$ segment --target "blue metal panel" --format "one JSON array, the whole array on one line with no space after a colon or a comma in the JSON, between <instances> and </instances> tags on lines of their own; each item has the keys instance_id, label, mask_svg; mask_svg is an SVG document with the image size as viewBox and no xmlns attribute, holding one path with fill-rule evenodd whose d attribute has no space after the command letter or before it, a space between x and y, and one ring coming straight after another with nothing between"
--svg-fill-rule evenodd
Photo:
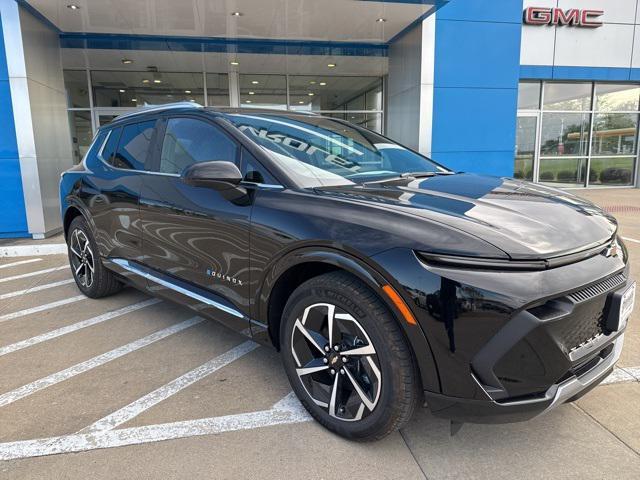
<instances>
[{"instance_id":1,"label":"blue metal panel","mask_svg":"<svg viewBox=\"0 0 640 480\"><path fill-rule=\"evenodd\" d=\"M221 38L141 35L106 34L88 33L62 33L60 36L61 48L68 48L168 51L245 53L295 55L357 56L372 56L383 57L388 55L388 44L378 43L311 41Z\"/></svg>"},{"instance_id":2,"label":"blue metal panel","mask_svg":"<svg viewBox=\"0 0 640 480\"><path fill-rule=\"evenodd\" d=\"M441 7L436 18L436 31L432 142L432 157L457 170L498 175L513 175L518 80L520 76L520 53L522 0L498 0L491 2L480 0L457 0Z\"/></svg>"},{"instance_id":3,"label":"blue metal panel","mask_svg":"<svg viewBox=\"0 0 640 480\"><path fill-rule=\"evenodd\" d=\"M519 77L519 65L521 24L456 21L440 20L438 14L436 29L436 55L435 84L450 87L513 88L517 84ZM448 10L448 5L443 11Z\"/></svg>"},{"instance_id":4,"label":"blue metal panel","mask_svg":"<svg viewBox=\"0 0 640 480\"><path fill-rule=\"evenodd\" d=\"M551 79L553 76L553 66L528 65L522 65L520 68L520 79Z\"/></svg>"},{"instance_id":5,"label":"blue metal panel","mask_svg":"<svg viewBox=\"0 0 640 480\"><path fill-rule=\"evenodd\" d=\"M514 172L514 148L507 151L473 152L446 152L436 153L432 155L433 159L456 171L471 172L477 172L488 175L512 177Z\"/></svg>"},{"instance_id":6,"label":"blue metal panel","mask_svg":"<svg viewBox=\"0 0 640 480\"><path fill-rule=\"evenodd\" d=\"M434 91L434 120L432 130L432 152L462 152L495 151L514 150L515 128L515 121L517 110L517 87L509 89L450 88L435 86Z\"/></svg>"},{"instance_id":7,"label":"blue metal panel","mask_svg":"<svg viewBox=\"0 0 640 480\"><path fill-rule=\"evenodd\" d=\"M28 236L28 230L22 185L20 166L14 122L4 43L4 38L0 22L0 152L0 213L0 237L21 237Z\"/></svg>"},{"instance_id":8,"label":"blue metal panel","mask_svg":"<svg viewBox=\"0 0 640 480\"><path fill-rule=\"evenodd\" d=\"M490 22L494 24L501 22L521 24L522 14L522 0L454 0L449 3L439 10L437 15L438 19Z\"/></svg>"}]
</instances>

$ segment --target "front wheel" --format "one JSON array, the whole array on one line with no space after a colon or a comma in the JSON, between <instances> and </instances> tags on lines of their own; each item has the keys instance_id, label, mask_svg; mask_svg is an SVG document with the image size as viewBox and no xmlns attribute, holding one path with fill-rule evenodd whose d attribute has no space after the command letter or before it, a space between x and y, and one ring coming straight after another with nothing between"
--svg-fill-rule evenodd
<instances>
[{"instance_id":1,"label":"front wheel","mask_svg":"<svg viewBox=\"0 0 640 480\"><path fill-rule=\"evenodd\" d=\"M399 428L411 417L418 399L419 383L416 366L410 348L395 319L377 295L357 279L343 272L332 272L311 279L296 289L288 301L284 311L280 342L284 366L292 386L301 402L314 418L328 429L348 438L360 440L372 440L379 439Z\"/></svg>"},{"instance_id":2,"label":"front wheel","mask_svg":"<svg viewBox=\"0 0 640 480\"><path fill-rule=\"evenodd\" d=\"M68 255L71 268L77 287L87 296L91 298L101 298L112 294L120 290L122 286L113 273L104 267L98 253L98 248L86 221L83 217L78 216L71 223L67 236Z\"/></svg>"}]
</instances>

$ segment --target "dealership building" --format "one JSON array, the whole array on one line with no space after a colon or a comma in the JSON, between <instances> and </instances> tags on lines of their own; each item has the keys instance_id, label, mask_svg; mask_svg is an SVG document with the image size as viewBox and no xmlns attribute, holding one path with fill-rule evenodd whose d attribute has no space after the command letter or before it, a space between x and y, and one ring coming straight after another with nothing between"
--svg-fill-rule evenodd
<instances>
[{"instance_id":1,"label":"dealership building","mask_svg":"<svg viewBox=\"0 0 640 480\"><path fill-rule=\"evenodd\" d=\"M61 231L57 182L61 172L81 161L97 129L117 116L145 106L184 101L212 107L263 107L316 113L344 119L382 133L456 170L519 178L566 188L612 188L638 185L638 119L640 108L640 0L187 0L0 0L0 237L44 237Z\"/></svg>"}]
</instances>

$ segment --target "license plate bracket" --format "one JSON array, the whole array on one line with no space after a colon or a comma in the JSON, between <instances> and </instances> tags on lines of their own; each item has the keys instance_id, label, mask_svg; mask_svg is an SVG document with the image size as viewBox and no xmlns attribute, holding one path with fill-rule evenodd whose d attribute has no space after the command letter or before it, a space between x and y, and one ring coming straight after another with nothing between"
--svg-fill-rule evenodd
<instances>
[{"instance_id":1,"label":"license plate bracket","mask_svg":"<svg viewBox=\"0 0 640 480\"><path fill-rule=\"evenodd\" d=\"M634 282L625 288L611 294L609 310L605 324L605 327L608 332L612 332L621 330L625 328L634 306L636 289L636 283Z\"/></svg>"}]
</instances>

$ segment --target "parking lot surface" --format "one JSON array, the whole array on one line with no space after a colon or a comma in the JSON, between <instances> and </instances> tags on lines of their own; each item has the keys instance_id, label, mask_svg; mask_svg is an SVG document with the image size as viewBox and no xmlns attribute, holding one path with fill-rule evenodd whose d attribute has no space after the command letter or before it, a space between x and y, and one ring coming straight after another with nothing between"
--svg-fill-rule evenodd
<instances>
[{"instance_id":1,"label":"parking lot surface","mask_svg":"<svg viewBox=\"0 0 640 480\"><path fill-rule=\"evenodd\" d=\"M93 300L83 297L74 285L65 255L45 246L62 241L60 236L42 241L0 242L0 253L22 256L0 257L0 479L63 478L363 478L524 478L639 479L640 471L640 305L630 319L619 367L606 381L576 403L564 405L549 414L524 423L505 425L465 425L457 435L449 436L449 422L431 417L428 408L421 408L407 427L377 443L351 443L330 433L311 420L293 396L276 351L260 346L216 323L199 318L191 311L128 288L107 299ZM633 275L640 273L640 190L592 190L579 193L606 208L617 217L631 257ZM15 250L15 246L41 246L34 256Z\"/></svg>"}]
</instances>

